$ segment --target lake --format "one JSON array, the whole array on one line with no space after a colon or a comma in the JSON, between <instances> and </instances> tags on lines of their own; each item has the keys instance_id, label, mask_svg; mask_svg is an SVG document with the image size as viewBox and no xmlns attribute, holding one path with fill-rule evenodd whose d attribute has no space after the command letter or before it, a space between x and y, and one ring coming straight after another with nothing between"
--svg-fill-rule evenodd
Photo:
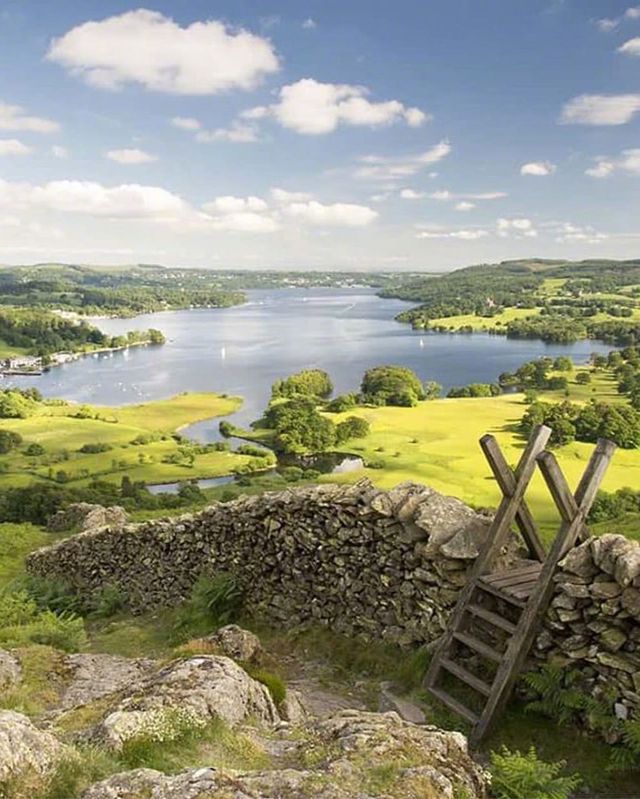
<instances>
[{"instance_id":1,"label":"lake","mask_svg":"<svg viewBox=\"0 0 640 799\"><path fill-rule=\"evenodd\" d=\"M211 391L243 396L244 406L231 420L242 427L258 417L267 403L273 381L304 368L322 368L330 373L338 393L357 389L364 370L376 365L392 363L408 366L424 380L436 380L446 389L472 382L494 382L502 371L512 371L524 362L543 355L570 354L577 362L585 362L592 352L608 352L612 347L595 342L578 342L572 345L550 344L532 340L517 340L486 334L451 334L418 332L393 320L396 314L410 306L402 301L377 298L371 289L284 289L249 291L247 304L225 309L203 309L147 314L131 319L98 319L92 321L107 333L116 334L132 329L159 328L168 337L163 347L137 347L123 352L95 355L55 368L39 377L14 378L12 384L38 387L44 395L97 404L124 404L168 397L184 391ZM218 439L218 419L195 424L187 432L202 442Z\"/></svg>"}]
</instances>

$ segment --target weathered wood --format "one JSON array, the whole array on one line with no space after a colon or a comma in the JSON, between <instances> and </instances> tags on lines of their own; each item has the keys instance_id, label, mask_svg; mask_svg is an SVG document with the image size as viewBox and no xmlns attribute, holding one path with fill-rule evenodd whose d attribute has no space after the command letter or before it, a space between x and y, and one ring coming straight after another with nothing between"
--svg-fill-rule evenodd
<instances>
[{"instance_id":1,"label":"weathered wood","mask_svg":"<svg viewBox=\"0 0 640 799\"><path fill-rule=\"evenodd\" d=\"M429 688L435 685L441 669L441 659L448 652L453 640L453 633L461 629L467 606L471 600L480 576L488 571L497 558L506 540L522 501L525 492L536 468L536 458L544 449L552 431L544 425L538 425L533 431L517 466L514 474L509 473L516 483L508 495L504 495L496 513L485 543L472 567L466 584L461 591L448 628L445 632L432 659L424 681L425 686Z\"/></svg>"},{"instance_id":2,"label":"weathered wood","mask_svg":"<svg viewBox=\"0 0 640 799\"><path fill-rule=\"evenodd\" d=\"M434 655L425 679L427 689L455 712L475 724L470 740L476 744L485 736L508 700L553 592L553 577L559 561L575 543L586 535L586 519L615 448L611 441L599 440L574 495L571 491L554 456L544 450L551 432L547 427L537 427L534 431L515 470L510 470L493 436L484 436L480 443L503 494L486 541L471 570L466 584L461 592L449 626ZM524 501L524 495L537 463L561 516L561 525L548 554L544 551L533 519ZM535 562L506 572L490 572L515 520ZM486 697L485 707L479 717L435 684L443 669ZM472 673L455 659L454 641L499 664L491 684ZM473 635L467 628L469 614L508 634L506 650L502 653ZM476 602L476 591L505 600L521 612L518 622L514 623Z\"/></svg>"},{"instance_id":3,"label":"weathered wood","mask_svg":"<svg viewBox=\"0 0 640 799\"><path fill-rule=\"evenodd\" d=\"M516 479L511 468L508 464L494 436L485 434L480 440L480 445L501 490L505 496L511 495L515 489ZM526 503L523 498L516 515L516 522L529 551L531 557L539 561L543 561L545 557L545 549L540 539L534 519Z\"/></svg>"},{"instance_id":4,"label":"weathered wood","mask_svg":"<svg viewBox=\"0 0 640 799\"><path fill-rule=\"evenodd\" d=\"M543 565L540 576L522 613L516 629L508 643L506 653L494 677L493 689L480 718L471 735L471 743L477 743L487 734L496 718L508 700L520 670L525 660L538 628L538 623L550 600L554 588L553 578L557 565L568 549L574 545L595 497L615 448L612 442L600 439L581 481L581 500L579 504L573 496L568 500L566 482L554 456L549 452L541 453L538 459L542 473L562 516L568 507L575 506L576 510L572 518L564 519Z\"/></svg>"}]
</instances>

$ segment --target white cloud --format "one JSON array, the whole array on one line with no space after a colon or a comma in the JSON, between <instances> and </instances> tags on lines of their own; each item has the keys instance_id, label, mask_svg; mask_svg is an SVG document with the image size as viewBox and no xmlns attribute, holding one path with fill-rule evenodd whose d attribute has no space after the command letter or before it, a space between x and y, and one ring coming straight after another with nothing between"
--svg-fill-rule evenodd
<instances>
[{"instance_id":1,"label":"white cloud","mask_svg":"<svg viewBox=\"0 0 640 799\"><path fill-rule=\"evenodd\" d=\"M471 228L469 229L462 229L445 231L441 230L424 230L417 232L416 237L420 239L456 239L468 241L473 241L490 236L490 231L479 228Z\"/></svg>"},{"instance_id":2,"label":"white cloud","mask_svg":"<svg viewBox=\"0 0 640 799\"><path fill-rule=\"evenodd\" d=\"M129 165L135 165L153 162L157 160L157 157L137 148L114 149L106 152L105 157L120 164Z\"/></svg>"},{"instance_id":3,"label":"white cloud","mask_svg":"<svg viewBox=\"0 0 640 799\"><path fill-rule=\"evenodd\" d=\"M437 162L449 155L452 149L448 141L443 140L419 155L404 157L365 156L360 159L361 166L355 171L355 176L359 178L387 181L413 176L428 166Z\"/></svg>"},{"instance_id":4,"label":"white cloud","mask_svg":"<svg viewBox=\"0 0 640 799\"><path fill-rule=\"evenodd\" d=\"M608 177L617 171L620 171L635 175L640 175L640 148L623 150L621 154L618 158L608 158L604 157L596 159L596 165L586 170L585 174L591 177L600 178L604 178Z\"/></svg>"},{"instance_id":5,"label":"white cloud","mask_svg":"<svg viewBox=\"0 0 640 799\"><path fill-rule=\"evenodd\" d=\"M455 206L455 210L464 212L472 210L476 207L476 204L471 202L465 201L460 201Z\"/></svg>"},{"instance_id":6,"label":"white cloud","mask_svg":"<svg viewBox=\"0 0 640 799\"><path fill-rule=\"evenodd\" d=\"M633 20L640 19L640 6L628 7L621 16L613 18L603 18L595 20L595 23L601 32L608 33L616 29L625 20Z\"/></svg>"},{"instance_id":7,"label":"white cloud","mask_svg":"<svg viewBox=\"0 0 640 799\"><path fill-rule=\"evenodd\" d=\"M598 126L609 125L620 125L628 123L640 110L640 94L622 94L620 95L582 95L574 98L565 104L560 120L561 124L581 124Z\"/></svg>"},{"instance_id":8,"label":"white cloud","mask_svg":"<svg viewBox=\"0 0 640 799\"><path fill-rule=\"evenodd\" d=\"M312 199L313 195L307 192L293 192L277 187L273 187L270 192L271 195L274 201L279 204L286 204L296 202L305 202Z\"/></svg>"},{"instance_id":9,"label":"white cloud","mask_svg":"<svg viewBox=\"0 0 640 799\"><path fill-rule=\"evenodd\" d=\"M16 139L0 139L0 156L10 156L25 155L31 153L31 148L26 145L22 142Z\"/></svg>"},{"instance_id":10,"label":"white cloud","mask_svg":"<svg viewBox=\"0 0 640 799\"><path fill-rule=\"evenodd\" d=\"M52 42L47 55L48 59L60 64L92 86L104 89L118 89L129 83L137 83L150 90L185 95L207 95L235 89L249 90L256 87L265 76L279 70L279 60L269 40L242 29L235 30L216 20L196 22L184 28L160 13L144 9L139 9L97 21L83 23Z\"/></svg>"},{"instance_id":11,"label":"white cloud","mask_svg":"<svg viewBox=\"0 0 640 799\"><path fill-rule=\"evenodd\" d=\"M65 159L69 157L69 153L68 149L60 145L52 145L51 150L52 155L56 158L61 159Z\"/></svg>"},{"instance_id":12,"label":"white cloud","mask_svg":"<svg viewBox=\"0 0 640 799\"><path fill-rule=\"evenodd\" d=\"M548 161L538 161L536 162L530 162L523 164L520 170L520 175L539 176L548 176L554 174L556 170L556 165Z\"/></svg>"},{"instance_id":13,"label":"white cloud","mask_svg":"<svg viewBox=\"0 0 640 799\"><path fill-rule=\"evenodd\" d=\"M524 217L516 217L512 218L499 218L496 223L497 230L499 237L505 237L511 234L527 237L537 237L538 233L531 219Z\"/></svg>"},{"instance_id":14,"label":"white cloud","mask_svg":"<svg viewBox=\"0 0 640 799\"><path fill-rule=\"evenodd\" d=\"M342 84L321 83L309 77L282 87L279 91L279 101L267 107L261 106L246 110L241 116L246 119L258 119L270 116L285 128L307 135L322 135L332 132L340 125L377 127L403 121L415 128L426 122L427 116L419 109L406 107L398 100L373 102L368 99L369 92L365 87Z\"/></svg>"},{"instance_id":15,"label":"white cloud","mask_svg":"<svg viewBox=\"0 0 640 799\"><path fill-rule=\"evenodd\" d=\"M59 123L49 119L26 115L22 107L15 105L11 105L0 102L0 130L17 131L24 131L42 133L52 133L58 131L60 127Z\"/></svg>"},{"instance_id":16,"label":"white cloud","mask_svg":"<svg viewBox=\"0 0 640 799\"><path fill-rule=\"evenodd\" d=\"M609 238L607 234L599 232L591 226L581 226L566 222L555 226L555 230L556 236L555 241L559 243L572 243L581 242L593 244L597 244L601 243Z\"/></svg>"},{"instance_id":17,"label":"white cloud","mask_svg":"<svg viewBox=\"0 0 640 799\"><path fill-rule=\"evenodd\" d=\"M295 202L285 206L284 211L287 215L315 226L329 226L362 227L370 224L379 216L376 211L366 206L346 203L337 203L326 205L314 200L306 202Z\"/></svg>"},{"instance_id":18,"label":"white cloud","mask_svg":"<svg viewBox=\"0 0 640 799\"><path fill-rule=\"evenodd\" d=\"M317 23L310 17L306 19L305 19L302 24L302 28L306 30L311 30L316 28L317 27Z\"/></svg>"},{"instance_id":19,"label":"white cloud","mask_svg":"<svg viewBox=\"0 0 640 799\"><path fill-rule=\"evenodd\" d=\"M250 233L269 233L277 231L280 227L279 223L273 217L263 214L247 211L239 211L241 212L223 214L219 216L212 216L211 223L213 228L220 231L224 231Z\"/></svg>"},{"instance_id":20,"label":"white cloud","mask_svg":"<svg viewBox=\"0 0 640 799\"><path fill-rule=\"evenodd\" d=\"M640 57L640 37L636 37L629 40L622 45L618 48L618 52L635 57Z\"/></svg>"},{"instance_id":21,"label":"white cloud","mask_svg":"<svg viewBox=\"0 0 640 799\"><path fill-rule=\"evenodd\" d=\"M492 192L470 193L454 193L447 190L438 190L428 195L429 198L435 200L443 202L466 201L490 201L504 198L508 196L505 192Z\"/></svg>"},{"instance_id":22,"label":"white cloud","mask_svg":"<svg viewBox=\"0 0 640 799\"><path fill-rule=\"evenodd\" d=\"M408 200L416 200L421 199L425 197L425 192L417 191L409 188L405 188L400 191L400 198Z\"/></svg>"},{"instance_id":23,"label":"white cloud","mask_svg":"<svg viewBox=\"0 0 640 799\"><path fill-rule=\"evenodd\" d=\"M176 116L171 119L171 124L177 128L188 131L199 131L202 127L201 123L197 119L190 117L186 117Z\"/></svg>"},{"instance_id":24,"label":"white cloud","mask_svg":"<svg viewBox=\"0 0 640 799\"><path fill-rule=\"evenodd\" d=\"M262 212L268 210L268 204L261 198L254 196L250 196L246 198L242 198L230 195L216 197L214 200L204 204L202 208L206 213L217 214L235 213L248 211L253 212Z\"/></svg>"},{"instance_id":25,"label":"white cloud","mask_svg":"<svg viewBox=\"0 0 640 799\"><path fill-rule=\"evenodd\" d=\"M195 136L196 141L203 143L212 143L220 141L225 141L235 143L251 143L259 140L258 130L254 126L245 124L239 121L234 121L229 128L220 128L213 130L199 130Z\"/></svg>"}]
</instances>

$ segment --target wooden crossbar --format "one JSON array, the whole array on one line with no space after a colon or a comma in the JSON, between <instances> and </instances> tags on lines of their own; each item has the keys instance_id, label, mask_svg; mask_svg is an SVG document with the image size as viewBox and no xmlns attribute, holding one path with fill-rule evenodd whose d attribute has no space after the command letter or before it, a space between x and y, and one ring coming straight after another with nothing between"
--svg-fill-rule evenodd
<instances>
[{"instance_id":1,"label":"wooden crossbar","mask_svg":"<svg viewBox=\"0 0 640 799\"><path fill-rule=\"evenodd\" d=\"M553 592L553 577L559 562L569 549L588 535L586 519L616 446L608 440L599 440L576 490L572 493L553 454L544 450L552 431L542 425L534 429L515 471L510 468L493 436L484 436L480 443L503 495L486 540L469 573L467 582L461 591L449 624L434 654L425 678L425 686L435 697L474 725L470 737L472 744L477 744L487 733L509 699L519 672L523 666ZM524 499L525 492L538 465L561 517L561 525L548 553L544 549L531 513ZM491 572L515 521L526 543L533 562L511 570ZM484 706L480 713L471 710L437 683L440 675L446 672L449 678L461 682L481 696ZM474 673L467 653L461 662L457 647L461 645L478 657L499 664L490 682ZM482 631L473 626L478 619L503 638L502 645L482 640ZM518 621L512 616L520 613Z\"/></svg>"}]
</instances>

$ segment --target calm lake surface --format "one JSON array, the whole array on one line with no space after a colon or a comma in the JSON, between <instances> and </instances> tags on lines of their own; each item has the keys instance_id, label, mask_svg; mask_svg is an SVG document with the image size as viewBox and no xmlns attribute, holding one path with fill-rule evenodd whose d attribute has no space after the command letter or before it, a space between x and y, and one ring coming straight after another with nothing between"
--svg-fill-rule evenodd
<instances>
[{"instance_id":1,"label":"calm lake surface","mask_svg":"<svg viewBox=\"0 0 640 799\"><path fill-rule=\"evenodd\" d=\"M323 368L331 374L337 393L357 389L364 370L373 366L387 363L406 364L424 380L437 380L445 389L473 382L494 382L500 372L513 370L526 361L542 355L570 354L577 362L586 361L592 352L608 352L612 347L594 342L581 342L571 345L547 345L540 341L516 340L485 334L441 334L416 331L393 320L396 314L410 305L398 300L381 299L367 289L285 289L248 291L248 303L233 308L154 313L130 319L100 319L93 322L111 335L133 329L159 328L168 337L166 346L134 348L124 352L91 356L54 369L39 377L16 378L12 382L19 386L36 386L47 396L99 404L122 404L164 398L186 391L211 391L243 396L244 406L231 420L242 427L259 416L266 405L273 380L304 368ZM218 419L193 425L187 433L203 442L218 439Z\"/></svg>"}]
</instances>

